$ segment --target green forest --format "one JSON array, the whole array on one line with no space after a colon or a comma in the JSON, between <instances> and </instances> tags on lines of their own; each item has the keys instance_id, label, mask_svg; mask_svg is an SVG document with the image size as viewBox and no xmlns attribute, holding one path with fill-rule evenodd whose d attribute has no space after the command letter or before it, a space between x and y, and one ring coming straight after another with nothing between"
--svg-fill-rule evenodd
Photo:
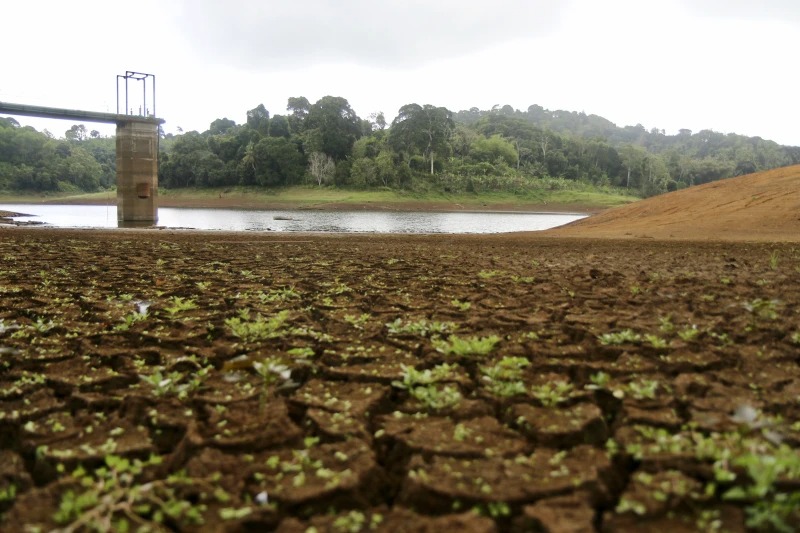
<instances>
[{"instance_id":1,"label":"green forest","mask_svg":"<svg viewBox=\"0 0 800 533\"><path fill-rule=\"evenodd\" d=\"M289 97L285 113L272 115L262 104L246 112L246 123L238 124L226 117L214 120L206 131L161 135L159 154L159 185L166 188L251 186L272 187L299 185L444 191L453 193L502 191L523 194L535 189L580 186L623 189L640 196L650 196L698 184L777 167L800 163L800 147L784 146L765 139L703 130L695 133L685 129L674 135L639 125L620 127L599 116L569 111L550 111L534 104L523 112L507 105L485 110L473 108L456 112L432 105L406 104L389 124L382 112L360 118L344 97L325 96L313 104L305 97ZM12 118L0 118L0 191L31 191L90 192L115 186L115 141L81 125L73 125L62 139L20 124Z\"/></svg>"}]
</instances>

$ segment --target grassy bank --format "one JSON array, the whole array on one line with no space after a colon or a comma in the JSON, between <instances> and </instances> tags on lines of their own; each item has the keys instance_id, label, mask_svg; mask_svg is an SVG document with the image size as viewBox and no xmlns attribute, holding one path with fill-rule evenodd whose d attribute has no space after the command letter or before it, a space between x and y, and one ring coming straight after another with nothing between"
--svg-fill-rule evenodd
<instances>
[{"instance_id":1,"label":"grassy bank","mask_svg":"<svg viewBox=\"0 0 800 533\"><path fill-rule=\"evenodd\" d=\"M440 210L444 211L477 210L559 211L595 212L610 207L636 201L636 197L613 192L594 190L543 190L521 195L509 193L453 194L438 192L416 192L389 190L354 190L297 186L273 189L239 187L231 188L191 189L159 189L159 205L166 207L289 208L306 209L377 209L400 210ZM77 195L58 194L0 193L0 203L57 203L102 205L116 202L115 190Z\"/></svg>"}]
</instances>

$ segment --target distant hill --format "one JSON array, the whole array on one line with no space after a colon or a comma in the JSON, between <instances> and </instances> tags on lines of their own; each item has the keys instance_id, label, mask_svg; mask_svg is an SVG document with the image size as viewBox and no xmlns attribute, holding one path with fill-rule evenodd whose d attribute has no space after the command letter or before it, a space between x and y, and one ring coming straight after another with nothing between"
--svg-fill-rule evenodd
<instances>
[{"instance_id":1,"label":"distant hill","mask_svg":"<svg viewBox=\"0 0 800 533\"><path fill-rule=\"evenodd\" d=\"M668 190L800 163L800 147L782 145L770 140L731 133L722 133L707 129L695 132L684 128L672 136L657 128L647 130L640 124L621 127L601 116L566 110L547 110L538 105L531 105L525 110L518 110L506 105L488 110L473 108L454 113L453 118L457 122L479 128L488 133L498 132L508 137L518 137L512 122L523 123L542 132L552 132L562 136L606 143L617 151L623 165L632 171L634 179L629 183L644 183L656 174L667 172L673 184ZM664 191L656 189L646 195ZM535 138L543 139L540 132Z\"/></svg>"},{"instance_id":2,"label":"distant hill","mask_svg":"<svg viewBox=\"0 0 800 533\"><path fill-rule=\"evenodd\" d=\"M609 210L563 227L550 230L546 234L558 237L677 239L681 240L800 241L800 164L718 181L687 189L650 198Z\"/></svg>"}]
</instances>

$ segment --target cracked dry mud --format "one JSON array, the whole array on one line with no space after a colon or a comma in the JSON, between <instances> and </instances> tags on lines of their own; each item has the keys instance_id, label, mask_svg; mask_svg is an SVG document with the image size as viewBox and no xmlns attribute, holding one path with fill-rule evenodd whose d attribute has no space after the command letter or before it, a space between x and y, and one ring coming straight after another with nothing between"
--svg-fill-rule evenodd
<instances>
[{"instance_id":1,"label":"cracked dry mud","mask_svg":"<svg viewBox=\"0 0 800 533\"><path fill-rule=\"evenodd\" d=\"M178 531L625 531L766 531L800 523L800 384L799 353L800 251L791 245L578 240L511 236L306 236L141 231L119 232L14 229L0 229L0 530L101 530L146 527Z\"/></svg>"}]
</instances>

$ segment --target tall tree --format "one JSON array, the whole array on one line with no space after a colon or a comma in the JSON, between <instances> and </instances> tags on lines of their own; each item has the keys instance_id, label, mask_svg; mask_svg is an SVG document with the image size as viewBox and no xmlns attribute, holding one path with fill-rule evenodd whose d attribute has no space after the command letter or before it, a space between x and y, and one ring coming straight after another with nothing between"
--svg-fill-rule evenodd
<instances>
[{"instance_id":1,"label":"tall tree","mask_svg":"<svg viewBox=\"0 0 800 533\"><path fill-rule=\"evenodd\" d=\"M448 109L427 104L423 106L415 103L402 106L392 124L390 135L390 142L398 149L409 153L414 149L419 150L430 163L430 173L434 174L434 160L437 153L446 153L449 149L449 140L455 126L453 121L452 114Z\"/></svg>"},{"instance_id":2,"label":"tall tree","mask_svg":"<svg viewBox=\"0 0 800 533\"><path fill-rule=\"evenodd\" d=\"M282 137L267 137L260 140L253 148L253 156L256 182L260 185L291 185L301 183L304 174L306 163L305 158L294 142Z\"/></svg>"},{"instance_id":3,"label":"tall tree","mask_svg":"<svg viewBox=\"0 0 800 533\"><path fill-rule=\"evenodd\" d=\"M332 183L335 175L335 163L331 157L321 152L312 152L309 158L308 172L312 176L319 186L326 184Z\"/></svg>"},{"instance_id":4,"label":"tall tree","mask_svg":"<svg viewBox=\"0 0 800 533\"><path fill-rule=\"evenodd\" d=\"M269 130L270 116L268 112L263 104L259 104L258 106L248 111L247 112L247 126L251 129L257 132L263 136L267 136Z\"/></svg>"},{"instance_id":5,"label":"tall tree","mask_svg":"<svg viewBox=\"0 0 800 533\"><path fill-rule=\"evenodd\" d=\"M82 124L78 125L73 125L70 129L65 132L65 138L70 141L84 141L87 137L87 131L86 127Z\"/></svg>"},{"instance_id":6,"label":"tall tree","mask_svg":"<svg viewBox=\"0 0 800 533\"><path fill-rule=\"evenodd\" d=\"M336 161L344 160L350 153L354 143L361 135L361 121L351 107L346 99L341 97L325 96L311 106L304 123L306 132L313 135L315 151L320 151L330 156Z\"/></svg>"},{"instance_id":7,"label":"tall tree","mask_svg":"<svg viewBox=\"0 0 800 533\"><path fill-rule=\"evenodd\" d=\"M235 127L236 125L235 121L227 118L223 118L214 120L210 125L208 130L211 135L217 135L227 133L231 129Z\"/></svg>"},{"instance_id":8,"label":"tall tree","mask_svg":"<svg viewBox=\"0 0 800 533\"><path fill-rule=\"evenodd\" d=\"M270 123L269 132L269 136L274 137L283 137L288 138L290 135L290 126L289 122L285 116L281 115L276 115L272 117Z\"/></svg>"},{"instance_id":9,"label":"tall tree","mask_svg":"<svg viewBox=\"0 0 800 533\"><path fill-rule=\"evenodd\" d=\"M309 101L306 97L301 96L299 97L289 97L286 110L290 112L288 117L291 133L298 133L302 132L304 128L304 124L310 110L311 105Z\"/></svg>"}]
</instances>

